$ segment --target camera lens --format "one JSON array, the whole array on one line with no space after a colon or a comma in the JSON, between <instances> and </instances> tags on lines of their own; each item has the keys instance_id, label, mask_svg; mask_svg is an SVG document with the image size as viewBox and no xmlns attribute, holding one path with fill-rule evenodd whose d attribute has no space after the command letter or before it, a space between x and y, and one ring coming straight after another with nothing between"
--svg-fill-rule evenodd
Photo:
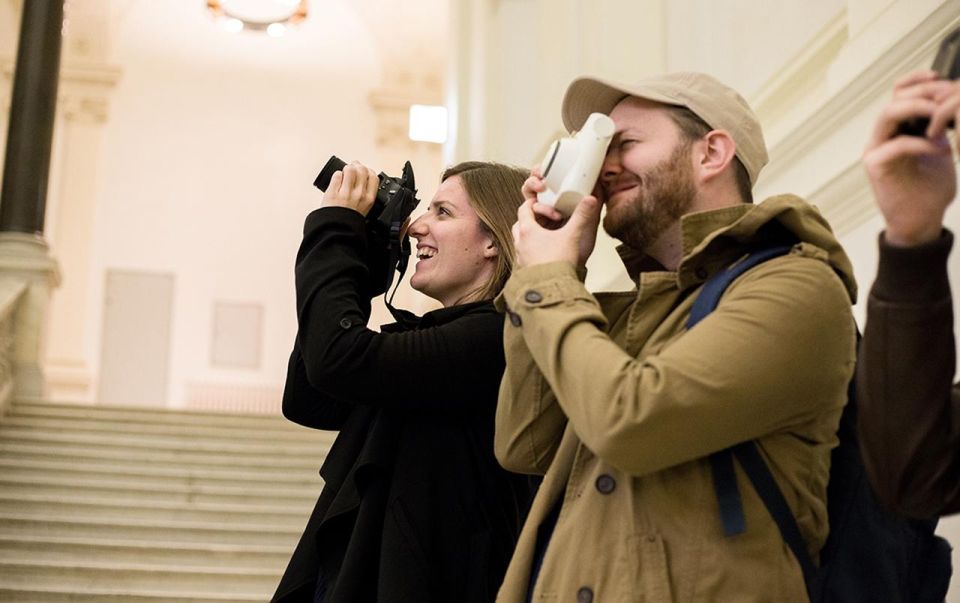
<instances>
[{"instance_id":1,"label":"camera lens","mask_svg":"<svg viewBox=\"0 0 960 603\"><path fill-rule=\"evenodd\" d=\"M329 159L320 172L314 182L314 186L325 192L334 173L342 170L346 165L346 163L334 155Z\"/></svg>"}]
</instances>

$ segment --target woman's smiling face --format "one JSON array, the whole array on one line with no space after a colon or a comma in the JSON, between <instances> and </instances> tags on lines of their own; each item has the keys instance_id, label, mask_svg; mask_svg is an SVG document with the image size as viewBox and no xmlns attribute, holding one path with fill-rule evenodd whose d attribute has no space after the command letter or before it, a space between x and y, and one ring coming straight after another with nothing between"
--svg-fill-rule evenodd
<instances>
[{"instance_id":1,"label":"woman's smiling face","mask_svg":"<svg viewBox=\"0 0 960 603\"><path fill-rule=\"evenodd\" d=\"M453 176L441 183L427 211L411 224L408 232L416 241L417 264L410 281L413 288L439 301L446 307L469 301L476 301L475 297L493 277L494 261L498 252L492 238L483 227L458 176Z\"/></svg>"}]
</instances>

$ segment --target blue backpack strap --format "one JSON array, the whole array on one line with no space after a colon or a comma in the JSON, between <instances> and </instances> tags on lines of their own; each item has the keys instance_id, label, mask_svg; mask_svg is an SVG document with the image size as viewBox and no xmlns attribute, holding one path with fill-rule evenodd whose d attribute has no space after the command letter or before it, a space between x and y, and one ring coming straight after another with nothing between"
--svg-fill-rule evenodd
<instances>
[{"instance_id":1,"label":"blue backpack strap","mask_svg":"<svg viewBox=\"0 0 960 603\"><path fill-rule=\"evenodd\" d=\"M793 553L801 567L808 593L814 601L814 592L816 568L809 554L795 519L768 466L763 459L755 442L747 441L734 446L731 449L744 470L765 506L777 525L784 540ZM719 489L716 494L721 495Z\"/></svg>"},{"instance_id":2,"label":"blue backpack strap","mask_svg":"<svg viewBox=\"0 0 960 603\"><path fill-rule=\"evenodd\" d=\"M717 306L721 297L730 284L744 273L761 263L773 258L785 255L792 249L793 245L783 245L751 252L743 259L729 266L710 277L705 283L694 302L686 324L688 330L690 329L713 311Z\"/></svg>"},{"instance_id":3,"label":"blue backpack strap","mask_svg":"<svg viewBox=\"0 0 960 603\"><path fill-rule=\"evenodd\" d=\"M716 494L723 528L726 536L734 536L745 532L746 524L742 502L733 465L733 457L737 458L761 499L776 523L785 541L800 564L810 594L816 569L808 553L795 519L772 475L753 441L748 441L714 453L710 457ZM744 258L712 276L703 286L693 304L687 323L688 330L697 324L717 307L722 296L732 282L754 267L766 261L789 253L793 245L782 245L758 250L750 253Z\"/></svg>"},{"instance_id":4,"label":"blue backpack strap","mask_svg":"<svg viewBox=\"0 0 960 603\"><path fill-rule=\"evenodd\" d=\"M726 536L736 536L746 531L746 524L741 497L738 487L733 462L732 448L726 448L710 455L709 459L711 463L714 486L723 528Z\"/></svg>"}]
</instances>

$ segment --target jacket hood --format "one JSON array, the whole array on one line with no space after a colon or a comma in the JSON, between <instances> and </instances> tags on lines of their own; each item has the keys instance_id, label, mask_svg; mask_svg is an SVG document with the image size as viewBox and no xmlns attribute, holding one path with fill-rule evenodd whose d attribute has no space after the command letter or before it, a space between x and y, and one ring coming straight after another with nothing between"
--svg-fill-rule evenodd
<instances>
[{"instance_id":1,"label":"jacket hood","mask_svg":"<svg viewBox=\"0 0 960 603\"><path fill-rule=\"evenodd\" d=\"M816 208L795 195L784 194L769 198L758 204L744 204L688 214L681 218L683 257L677 271L681 280L697 266L703 266L709 258L722 258L725 265L744 253L744 248L764 242L793 242L811 248L830 265L844 284L852 304L857 300L857 288L852 263L833 233L828 223ZM652 258L622 244L617 248L630 276L636 280L640 272L651 269Z\"/></svg>"}]
</instances>

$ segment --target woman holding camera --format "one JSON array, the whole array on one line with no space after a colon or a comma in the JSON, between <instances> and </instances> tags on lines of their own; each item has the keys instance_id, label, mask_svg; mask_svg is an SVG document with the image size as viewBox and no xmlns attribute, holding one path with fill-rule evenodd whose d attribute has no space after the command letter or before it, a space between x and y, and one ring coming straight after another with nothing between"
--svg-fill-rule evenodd
<instances>
[{"instance_id":1,"label":"woman holding camera","mask_svg":"<svg viewBox=\"0 0 960 603\"><path fill-rule=\"evenodd\" d=\"M379 334L367 328L371 298L381 284L372 282L365 217L373 205L379 182L375 172L355 162L333 175L320 208L308 215L295 269L299 328L284 393L283 412L288 419L309 427L340 431L320 471L326 484L273 600L332 602L442 602L493 601L511 555L530 499L529 480L500 468L493 454L494 413L504 361L501 317L491 302L510 274L513 258L511 231L528 171L492 163L465 162L447 170L427 212L409 225L418 260L410 285L442 303L443 308L426 314L413 325L386 325Z\"/></svg>"}]
</instances>

